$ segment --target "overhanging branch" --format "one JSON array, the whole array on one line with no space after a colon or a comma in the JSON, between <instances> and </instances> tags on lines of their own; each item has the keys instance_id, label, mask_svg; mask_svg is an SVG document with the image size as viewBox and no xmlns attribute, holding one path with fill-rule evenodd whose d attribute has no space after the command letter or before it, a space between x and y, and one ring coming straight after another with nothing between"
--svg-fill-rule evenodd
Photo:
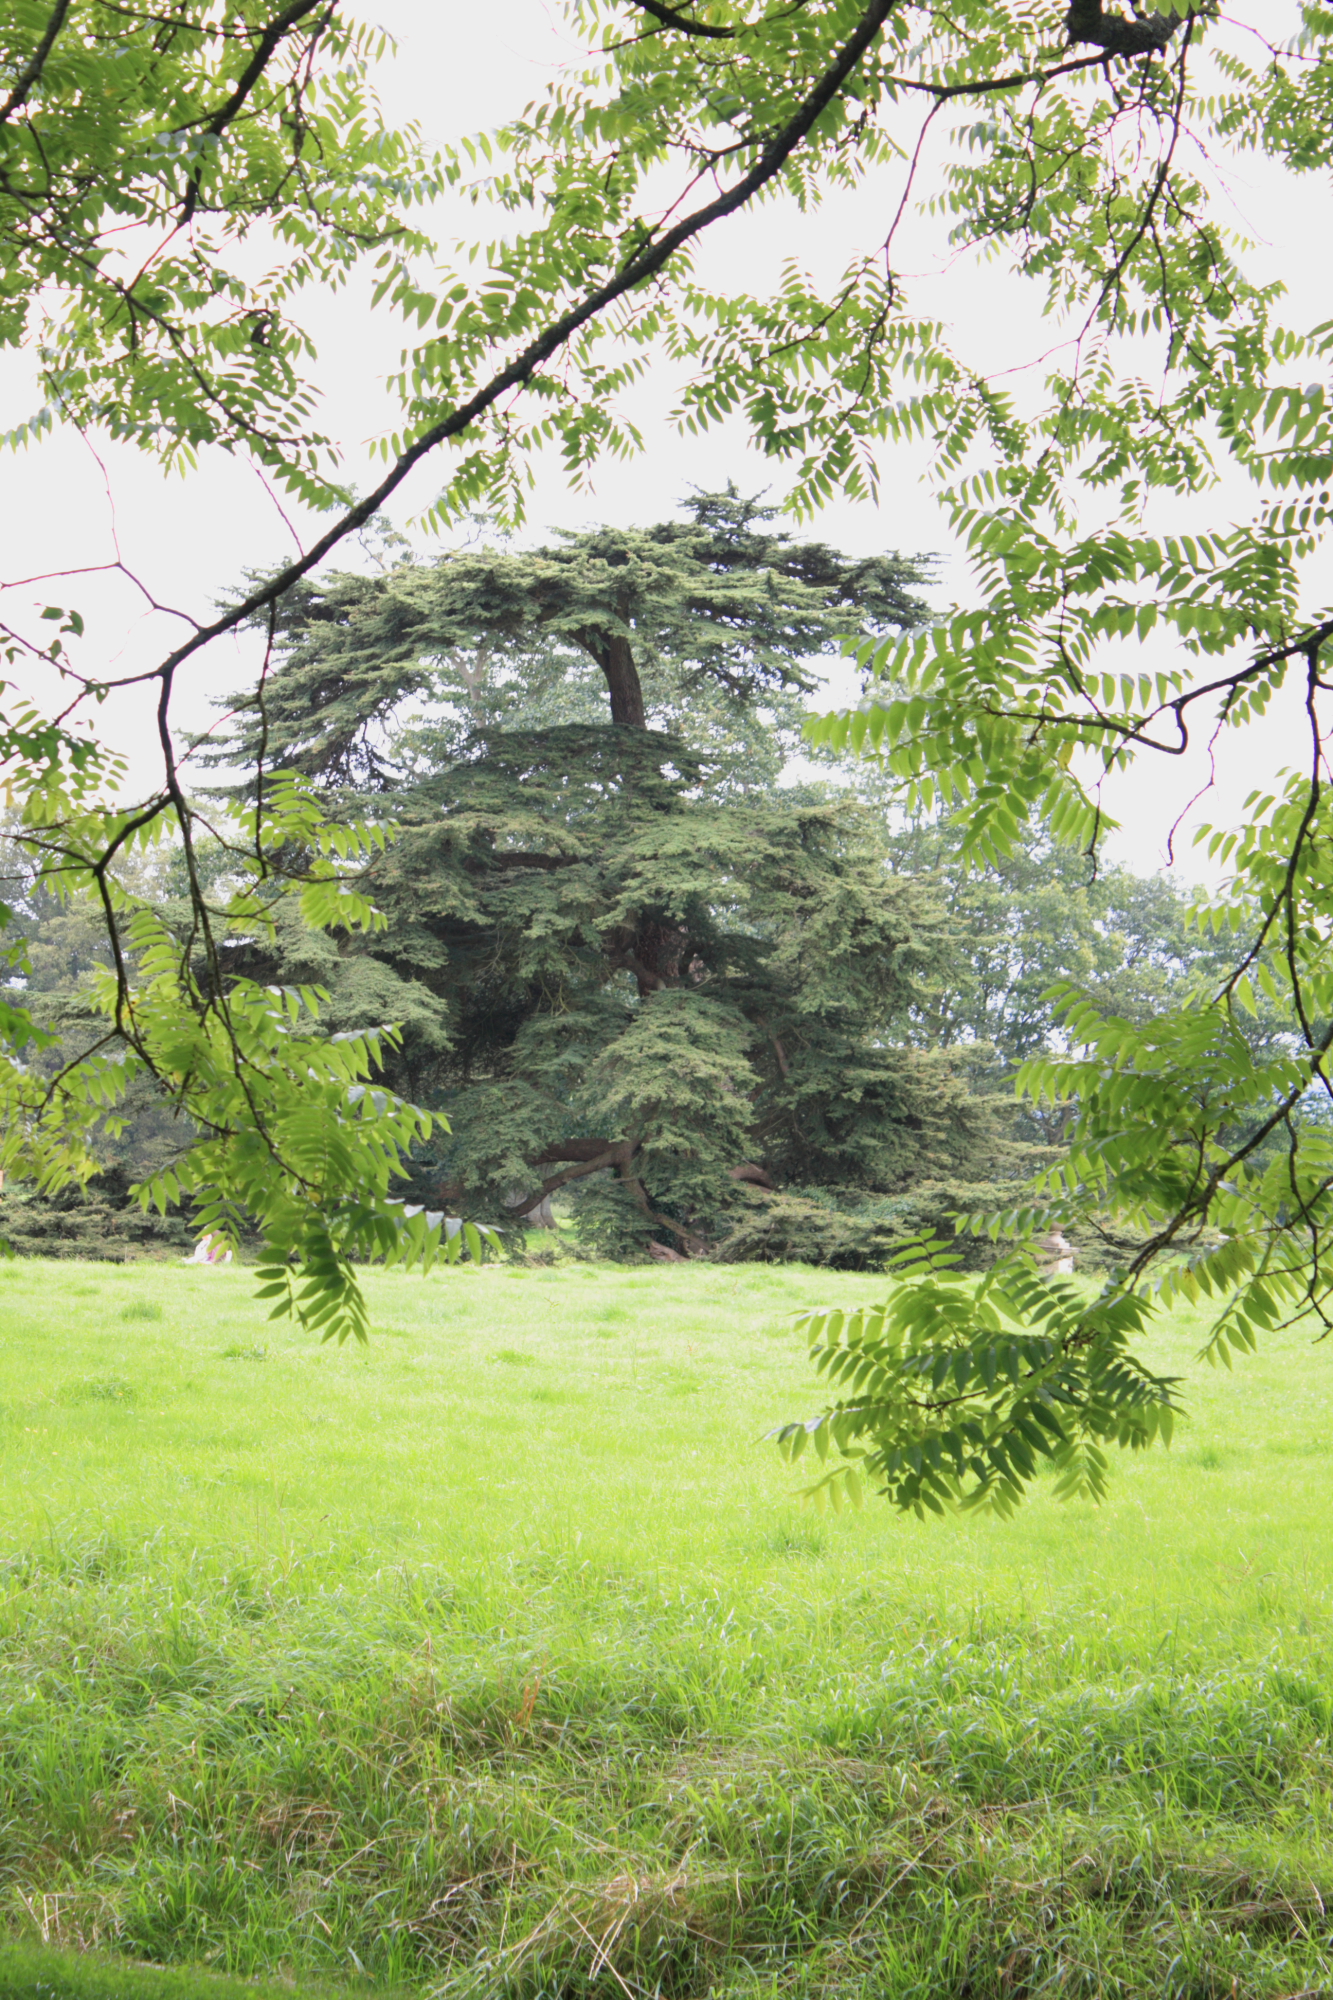
<instances>
[{"instance_id":1,"label":"overhanging branch","mask_svg":"<svg viewBox=\"0 0 1333 2000\"><path fill-rule=\"evenodd\" d=\"M661 24L674 28L691 37L724 40L735 39L737 28L714 25L697 21L664 4L662 0L635 0L635 4Z\"/></svg>"},{"instance_id":2,"label":"overhanging branch","mask_svg":"<svg viewBox=\"0 0 1333 2000\"><path fill-rule=\"evenodd\" d=\"M246 623L314 569L349 536L368 523L384 506L418 463L440 445L463 434L510 390L525 385L581 328L661 272L678 250L713 224L740 209L779 174L839 92L901 0L870 0L858 26L791 118L764 146L756 163L736 185L686 217L560 317L462 405L427 429L396 461L382 482L348 511L302 556L201 630L164 660L157 673L169 690L178 668L207 644Z\"/></svg>"}]
</instances>

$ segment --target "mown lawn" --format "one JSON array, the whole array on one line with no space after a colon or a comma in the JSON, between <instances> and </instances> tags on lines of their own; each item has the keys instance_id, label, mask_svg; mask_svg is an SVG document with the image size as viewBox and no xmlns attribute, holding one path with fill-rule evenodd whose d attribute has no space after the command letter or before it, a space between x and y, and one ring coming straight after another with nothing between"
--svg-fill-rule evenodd
<instances>
[{"instance_id":1,"label":"mown lawn","mask_svg":"<svg viewBox=\"0 0 1333 2000\"><path fill-rule=\"evenodd\" d=\"M877 1281L790 1269L554 1267L371 1277L377 1332L369 1351L331 1350L263 1318L246 1271L21 1263L0 1266L0 1906L8 1935L141 1960L448 1994L737 1996L1282 1995L1333 1992L1333 1563L1328 1488L1333 1352L1292 1331L1230 1377L1195 1365L1200 1324L1178 1323L1152 1356L1192 1377L1192 1417L1171 1453L1120 1464L1105 1508L1058 1507L1043 1490L1018 1522L914 1523L883 1511L816 1520L763 1432L819 1401L788 1316L806 1304L867 1299Z\"/></svg>"}]
</instances>

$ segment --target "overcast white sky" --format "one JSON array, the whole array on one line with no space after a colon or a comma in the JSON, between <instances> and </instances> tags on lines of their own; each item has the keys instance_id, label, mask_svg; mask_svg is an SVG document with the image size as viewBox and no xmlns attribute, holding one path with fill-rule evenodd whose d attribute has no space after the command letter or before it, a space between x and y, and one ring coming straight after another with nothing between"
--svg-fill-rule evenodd
<instances>
[{"instance_id":1,"label":"overcast white sky","mask_svg":"<svg viewBox=\"0 0 1333 2000\"><path fill-rule=\"evenodd\" d=\"M108 562L118 550L160 604L203 614L248 568L268 565L293 551L292 533L253 472L217 453L188 479L169 479L132 451L99 445L100 458L68 431L0 467L5 523L4 581ZM532 99L577 50L564 33L558 8L536 0L505 0L488 8L441 6L437 0L366 0L362 10L398 38L399 52L377 79L390 116L420 121L428 139L440 142L498 123ZM648 522L666 516L689 485L716 486L733 476L743 488L783 493L780 473L747 450L735 430L682 439L664 421L672 384L660 378L648 385L633 411L649 441L639 461L600 467L592 495L568 492L556 463L544 468L531 508L534 532L601 519ZM787 255L832 272L857 251L882 241L902 187L888 172L809 220L778 206L723 224L704 245L699 265L718 281L759 286ZM1259 267L1291 289L1287 321L1305 327L1333 317L1333 276L1328 185L1246 167L1225 174L1237 221L1260 240ZM317 375L327 392L326 426L346 444L350 476L368 485L374 475L363 443L394 420L379 383L398 358L400 327L353 295L312 304L306 315L322 350ZM1033 298L998 266L936 268L924 229L905 239L913 305L948 318L959 346L992 371L999 350L1008 366L1029 363L1051 345L1051 327L1035 318ZM939 551L944 557L940 603L967 596L967 580L924 480L924 455L905 451L887 464L880 505L833 504L808 532L852 550ZM88 658L100 667L150 665L171 643L172 622L123 584L88 577L33 589L43 601L78 604L89 618ZM1144 870L1160 865L1168 827L1203 773L1155 763L1121 785L1112 806L1126 822L1119 857ZM1233 820L1250 786L1291 755L1293 716L1277 708L1222 761L1217 791L1194 817ZM181 719L198 727L210 699L247 679L247 649L228 640L195 665ZM13 354L0 356L0 431L29 414L35 398L28 366ZM148 718L141 704L126 701L102 720L149 780ZM429 501L442 476L426 466L393 510L401 522ZM1269 33L1292 6L1250 2L1234 9L1235 32L1260 19ZM1186 873L1198 872L1186 844L1180 852ZM459 208L456 227L470 228L472 213ZM298 535L311 526L287 511Z\"/></svg>"}]
</instances>

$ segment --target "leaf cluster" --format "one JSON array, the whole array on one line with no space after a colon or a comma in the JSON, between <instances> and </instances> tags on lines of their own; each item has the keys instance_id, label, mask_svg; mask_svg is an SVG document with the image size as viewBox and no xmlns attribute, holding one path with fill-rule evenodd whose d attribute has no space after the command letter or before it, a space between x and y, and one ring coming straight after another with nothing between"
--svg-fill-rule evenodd
<instances>
[{"instance_id":1,"label":"leaf cluster","mask_svg":"<svg viewBox=\"0 0 1333 2000\"><path fill-rule=\"evenodd\" d=\"M823 1462L836 1450L845 1463L825 1473L807 1492L819 1503L858 1502L866 1478L896 1506L920 1516L956 1507L1011 1515L1039 1470L1050 1470L1059 1496L1101 1499L1107 1484L1106 1445L1139 1449L1171 1437L1177 1405L1175 1379L1157 1375L1133 1356L1128 1342L1145 1331L1150 1315L1144 1301L1113 1287L1090 1301L1079 1284L1041 1277L1027 1259L1008 1259L977 1283L949 1273L950 1256L923 1241L896 1254L902 1280L881 1306L805 1316L803 1323L816 1370L842 1393L830 1409L814 1420L784 1426L776 1435L785 1455L794 1462L811 1446Z\"/></svg>"},{"instance_id":2,"label":"leaf cluster","mask_svg":"<svg viewBox=\"0 0 1333 2000\"><path fill-rule=\"evenodd\" d=\"M402 214L439 188L439 173L418 152L414 134L385 127L368 84L368 67L385 49L384 37L344 21L336 8L300 0L281 8L267 0L178 0L142 15L102 0L15 0L0 28L0 345L25 345L38 352L46 401L5 440L12 447L36 442L59 419L97 426L181 467L211 443L247 453L296 496L319 507L338 497L333 441L314 426L317 395L305 372L315 350L293 313L298 294L314 284L339 286L362 259L374 254L383 290L397 292L428 239L407 227ZM262 275L255 272L255 239L275 253Z\"/></svg>"}]
</instances>

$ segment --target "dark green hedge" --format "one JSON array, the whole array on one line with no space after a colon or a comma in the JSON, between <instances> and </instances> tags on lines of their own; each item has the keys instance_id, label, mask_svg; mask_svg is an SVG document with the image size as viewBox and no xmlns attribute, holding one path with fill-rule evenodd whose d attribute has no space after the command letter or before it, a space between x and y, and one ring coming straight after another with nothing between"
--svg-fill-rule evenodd
<instances>
[{"instance_id":1,"label":"dark green hedge","mask_svg":"<svg viewBox=\"0 0 1333 2000\"><path fill-rule=\"evenodd\" d=\"M163 1217L154 1210L145 1211L130 1195L131 1175L125 1167L116 1165L97 1173L84 1187L73 1183L53 1194L43 1194L30 1184L11 1182L0 1195L0 1236L14 1255L124 1262L139 1257L167 1258L190 1255L196 1238L187 1214L175 1211Z\"/></svg>"},{"instance_id":2,"label":"dark green hedge","mask_svg":"<svg viewBox=\"0 0 1333 2000\"><path fill-rule=\"evenodd\" d=\"M995 1250L989 1239L954 1234L953 1215L1015 1204L1021 1182L923 1181L909 1191L893 1197L857 1191L808 1188L778 1191L746 1190L746 1205L713 1253L719 1262L795 1262L847 1271L880 1271L906 1241L931 1230L957 1251L963 1269L982 1270L994 1261Z\"/></svg>"}]
</instances>

